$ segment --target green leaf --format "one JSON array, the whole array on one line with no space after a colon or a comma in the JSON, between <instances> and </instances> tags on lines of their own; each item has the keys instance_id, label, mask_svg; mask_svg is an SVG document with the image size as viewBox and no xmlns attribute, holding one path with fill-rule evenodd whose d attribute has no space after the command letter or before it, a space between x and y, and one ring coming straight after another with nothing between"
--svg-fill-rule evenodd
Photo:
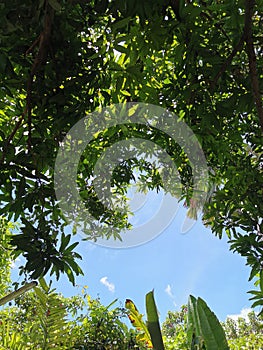
<instances>
[{"instance_id":1,"label":"green leaf","mask_svg":"<svg viewBox=\"0 0 263 350\"><path fill-rule=\"evenodd\" d=\"M119 45L115 45L115 50L116 50L120 52L128 55L129 53L129 49L123 46Z\"/></svg>"},{"instance_id":2,"label":"green leaf","mask_svg":"<svg viewBox=\"0 0 263 350\"><path fill-rule=\"evenodd\" d=\"M105 307L108 309L118 301L118 299L114 299L110 304Z\"/></svg>"},{"instance_id":3,"label":"green leaf","mask_svg":"<svg viewBox=\"0 0 263 350\"><path fill-rule=\"evenodd\" d=\"M49 290L50 289L47 284L44 278L42 276L39 280L39 283L42 289L47 293Z\"/></svg>"},{"instance_id":4,"label":"green leaf","mask_svg":"<svg viewBox=\"0 0 263 350\"><path fill-rule=\"evenodd\" d=\"M195 334L195 336L200 337L201 335L200 323L199 322L197 310L197 300L194 296L190 295L188 301L188 318L187 333L188 343L191 344L192 342L193 334Z\"/></svg>"},{"instance_id":5,"label":"green leaf","mask_svg":"<svg viewBox=\"0 0 263 350\"><path fill-rule=\"evenodd\" d=\"M66 235L63 233L62 232L61 239L61 244L59 250L60 252L64 252L64 251L70 240L71 235L70 234Z\"/></svg>"},{"instance_id":6,"label":"green leaf","mask_svg":"<svg viewBox=\"0 0 263 350\"><path fill-rule=\"evenodd\" d=\"M228 344L226 338L224 331L219 321L214 313L212 312L203 299L199 298L197 300L197 311L200 327L201 333L205 343L207 349L216 350L229 350Z\"/></svg>"},{"instance_id":7,"label":"green leaf","mask_svg":"<svg viewBox=\"0 0 263 350\"><path fill-rule=\"evenodd\" d=\"M68 259L70 258L65 258L65 262L66 260L67 262L76 274L76 275L80 275L81 273L83 276L83 272L79 265L72 259L74 258Z\"/></svg>"},{"instance_id":8,"label":"green leaf","mask_svg":"<svg viewBox=\"0 0 263 350\"><path fill-rule=\"evenodd\" d=\"M48 0L48 1L50 5L54 10L58 12L61 11L62 6L61 6L57 0Z\"/></svg>"},{"instance_id":9,"label":"green leaf","mask_svg":"<svg viewBox=\"0 0 263 350\"><path fill-rule=\"evenodd\" d=\"M162 338L161 329L160 327L158 314L154 298L154 292L152 291L146 294L146 302L147 322L147 327L149 331L150 334L153 347L156 350L164 350L164 346Z\"/></svg>"},{"instance_id":10,"label":"green leaf","mask_svg":"<svg viewBox=\"0 0 263 350\"><path fill-rule=\"evenodd\" d=\"M75 280L73 272L69 265L65 262L63 261L64 266L64 270L67 275L67 276L69 280L73 285L74 287L75 285Z\"/></svg>"},{"instance_id":11,"label":"green leaf","mask_svg":"<svg viewBox=\"0 0 263 350\"><path fill-rule=\"evenodd\" d=\"M206 349L216 350L229 350L228 344L226 338L224 331L219 321L216 316L209 308L203 299L190 296L188 302L188 328L187 333L188 343L192 345L193 340L199 344L204 342Z\"/></svg>"},{"instance_id":12,"label":"green leaf","mask_svg":"<svg viewBox=\"0 0 263 350\"><path fill-rule=\"evenodd\" d=\"M64 250L64 253L67 254L73 250L79 243L80 242L76 242L72 244Z\"/></svg>"},{"instance_id":13,"label":"green leaf","mask_svg":"<svg viewBox=\"0 0 263 350\"><path fill-rule=\"evenodd\" d=\"M139 338L140 336L140 340L145 342L149 344L151 343L151 339L150 334L146 325L142 318L143 317L142 313L141 315L132 300L128 299L126 299L125 306L128 311L128 315L129 319L132 324L133 328L134 327L141 332L138 336Z\"/></svg>"},{"instance_id":14,"label":"green leaf","mask_svg":"<svg viewBox=\"0 0 263 350\"><path fill-rule=\"evenodd\" d=\"M116 20L112 25L112 29L114 30L125 27L126 26L127 26L131 18L132 17L127 17L125 18L120 20Z\"/></svg>"},{"instance_id":15,"label":"green leaf","mask_svg":"<svg viewBox=\"0 0 263 350\"><path fill-rule=\"evenodd\" d=\"M260 273L260 287L262 294L263 292L263 270L261 270Z\"/></svg>"}]
</instances>

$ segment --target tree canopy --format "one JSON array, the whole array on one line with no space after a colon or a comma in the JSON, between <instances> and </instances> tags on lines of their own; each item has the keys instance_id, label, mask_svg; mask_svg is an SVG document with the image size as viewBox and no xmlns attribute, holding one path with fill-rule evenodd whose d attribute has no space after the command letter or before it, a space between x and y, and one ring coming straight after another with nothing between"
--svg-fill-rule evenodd
<instances>
[{"instance_id":1,"label":"tree canopy","mask_svg":"<svg viewBox=\"0 0 263 350\"><path fill-rule=\"evenodd\" d=\"M165 0L139 2L135 0L71 1L57 0L17 1L0 3L0 67L1 87L0 91L1 203L0 214L21 223L21 233L11 238L17 255L22 254L28 260L24 268L34 279L50 271L58 275L65 271L73 283L75 274L82 273L75 260L81 257L74 249L76 244L70 244L70 236L63 234L66 222L55 195L53 176L56 156L66 134L83 117L99 108L118 103L141 102L160 106L174 113L190 127L199 141L205 155L213 191L203 210L203 220L220 238L225 231L230 240L231 248L247 258L247 262L252 268L251 279L261 272L261 299L263 294L262 269L262 205L263 185L262 168L263 118L262 95L263 58L262 51L262 0L199 1ZM188 160L181 148L159 129L131 124L120 124L95 134L79 163L77 181L82 198L86 206L103 224L123 229L129 226L127 216L103 206L96 195L91 179L96 161L105 149L119 140L139 137L151 140L167 151L180 170L183 189L181 198L190 209L191 215L195 218L199 203L191 198L191 171ZM135 167L141 171L141 179L147 189L163 187L158 169L150 164L139 164L133 159L120 165L113 174L112 187L125 198L126 188L134 179L132 171ZM87 237L92 238L92 227L87 229Z\"/></svg>"}]
</instances>

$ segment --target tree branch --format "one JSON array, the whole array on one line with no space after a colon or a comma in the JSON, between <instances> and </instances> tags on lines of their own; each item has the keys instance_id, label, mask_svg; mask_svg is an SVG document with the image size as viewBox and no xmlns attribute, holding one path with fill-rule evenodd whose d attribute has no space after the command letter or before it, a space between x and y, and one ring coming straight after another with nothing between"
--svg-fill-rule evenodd
<instances>
[{"instance_id":1,"label":"tree branch","mask_svg":"<svg viewBox=\"0 0 263 350\"><path fill-rule=\"evenodd\" d=\"M260 91L258 74L257 67L256 56L253 42L252 23L253 25L252 19L254 11L255 0L245 0L245 21L243 33L238 43L235 47L232 52L226 60L217 74L211 84L211 89L214 89L219 79L226 70L231 63L237 52L243 48L244 43L246 43L246 51L248 56L249 64L249 72L250 74L252 91L259 119L260 128L261 128L263 134L263 110L262 97Z\"/></svg>"},{"instance_id":2,"label":"tree branch","mask_svg":"<svg viewBox=\"0 0 263 350\"><path fill-rule=\"evenodd\" d=\"M231 63L233 59L240 50L242 50L245 40L245 28L244 31L238 43L234 48L231 53L223 64L221 68L213 80L211 84L211 88L213 91L219 79L226 70Z\"/></svg>"},{"instance_id":3,"label":"tree branch","mask_svg":"<svg viewBox=\"0 0 263 350\"><path fill-rule=\"evenodd\" d=\"M253 11L254 13L255 0L246 0L245 17L245 25L246 31L245 35L246 47L249 63L249 68L251 81L251 85L255 103L259 119L259 123L263 134L263 112L262 97L260 93L259 82L257 67L256 56L253 41L252 24Z\"/></svg>"},{"instance_id":4,"label":"tree branch","mask_svg":"<svg viewBox=\"0 0 263 350\"><path fill-rule=\"evenodd\" d=\"M0 164L2 164L4 161L7 149L9 145L12 141L16 133L20 127L24 119L26 114L27 114L27 106L26 106L24 111L19 119L16 124L14 128L11 133L7 139L3 148L3 151L2 156L0 160Z\"/></svg>"},{"instance_id":5,"label":"tree branch","mask_svg":"<svg viewBox=\"0 0 263 350\"><path fill-rule=\"evenodd\" d=\"M24 286L13 292L12 292L6 296L0 299L0 306L3 305L8 302L16 298L22 294L38 285L39 284L35 281L28 283L24 285Z\"/></svg>"},{"instance_id":6,"label":"tree branch","mask_svg":"<svg viewBox=\"0 0 263 350\"><path fill-rule=\"evenodd\" d=\"M203 10L200 14L201 18L202 16L203 18L209 20L212 24L214 19L214 18L212 14L212 11L209 11L209 14L204 11ZM221 24L219 23L214 23L214 26L221 31L221 32L226 38L230 43L231 40ZM205 7L206 7L206 3L203 3L205 4L201 4Z\"/></svg>"},{"instance_id":7,"label":"tree branch","mask_svg":"<svg viewBox=\"0 0 263 350\"><path fill-rule=\"evenodd\" d=\"M0 165L4 162L6 151L9 145L12 141L16 133L20 127L23 121L27 116L28 135L27 146L30 151L32 143L31 141L32 125L32 119L31 115L32 109L32 89L34 78L40 69L46 62L47 57L50 46L51 33L54 15L54 11L49 5L48 1L45 1L45 9L44 26L42 31L38 37L26 52L28 55L38 44L38 51L32 65L27 83L26 90L26 106L24 111L19 119L16 124L13 130L7 139L3 151L2 156L0 160Z\"/></svg>"},{"instance_id":8,"label":"tree branch","mask_svg":"<svg viewBox=\"0 0 263 350\"><path fill-rule=\"evenodd\" d=\"M31 141L32 119L31 115L32 109L32 91L33 81L40 68L45 65L50 47L51 33L54 15L54 11L49 4L47 0L45 3L45 8L44 27L42 31L39 36L31 46L31 48L26 52L30 52L38 44L38 51L33 63L30 73L27 86L27 107L28 113L27 117L28 121L28 149L30 150L32 142Z\"/></svg>"}]
</instances>

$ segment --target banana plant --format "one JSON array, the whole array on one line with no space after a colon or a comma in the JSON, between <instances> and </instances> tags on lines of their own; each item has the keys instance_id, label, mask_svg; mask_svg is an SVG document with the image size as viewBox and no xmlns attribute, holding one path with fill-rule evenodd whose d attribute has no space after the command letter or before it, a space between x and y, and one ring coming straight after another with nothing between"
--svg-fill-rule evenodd
<instances>
[{"instance_id":1,"label":"banana plant","mask_svg":"<svg viewBox=\"0 0 263 350\"><path fill-rule=\"evenodd\" d=\"M187 320L187 335L189 350L230 350L227 342L225 333L219 321L214 313L209 308L204 300L200 298L196 298L190 295L188 303ZM146 294L146 307L147 321L143 321L143 315L139 313L134 303L129 299L127 299L125 305L128 311L128 316L132 324L138 330L137 341L142 342L149 348L153 348L155 350L165 350L164 346L158 314L154 298L154 292L152 291Z\"/></svg>"},{"instance_id":2,"label":"banana plant","mask_svg":"<svg viewBox=\"0 0 263 350\"><path fill-rule=\"evenodd\" d=\"M188 329L187 333L188 341L191 350L200 350L204 349L211 350L230 350L226 339L225 333L219 321L214 313L212 312L203 299L194 297L190 295L188 302Z\"/></svg>"},{"instance_id":3,"label":"banana plant","mask_svg":"<svg viewBox=\"0 0 263 350\"><path fill-rule=\"evenodd\" d=\"M164 346L161 331L157 309L154 298L154 290L146 294L146 304L147 322L143 322L143 315L139 313L134 303L130 299L126 299L125 305L128 311L128 316L132 324L139 332L137 336L137 342L143 342L148 348L152 348L155 350L164 350Z\"/></svg>"},{"instance_id":4,"label":"banana plant","mask_svg":"<svg viewBox=\"0 0 263 350\"><path fill-rule=\"evenodd\" d=\"M146 294L146 303L147 323L147 327L149 331L153 347L156 350L164 350L164 346L163 341L159 319L158 313L154 298L154 292L152 291Z\"/></svg>"}]
</instances>

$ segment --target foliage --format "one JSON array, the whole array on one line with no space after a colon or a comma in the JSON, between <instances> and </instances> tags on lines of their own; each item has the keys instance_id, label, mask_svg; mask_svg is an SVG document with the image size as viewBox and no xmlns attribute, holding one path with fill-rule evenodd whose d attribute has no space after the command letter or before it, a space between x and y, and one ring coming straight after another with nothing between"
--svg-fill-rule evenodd
<instances>
[{"instance_id":1,"label":"foliage","mask_svg":"<svg viewBox=\"0 0 263 350\"><path fill-rule=\"evenodd\" d=\"M190 296L188 306L183 306L179 312L169 312L160 332L160 327L153 292L149 292L146 296L147 323L143 318L132 301L127 299L125 304L126 310L120 307L113 308L116 300L107 306L102 305L99 299L93 299L89 296L84 288L81 296L66 298L59 294L41 278L38 285L34 290L19 296L12 305L0 310L0 349L28 350L39 349L79 349L99 350L114 349L118 350L139 349L173 350L206 349L262 349L263 317L256 315L254 311L250 312L247 320L240 318L236 321L228 319L221 326L215 315L201 298ZM122 320L127 314L136 331L130 330Z\"/></svg>"},{"instance_id":2,"label":"foliage","mask_svg":"<svg viewBox=\"0 0 263 350\"><path fill-rule=\"evenodd\" d=\"M262 342L263 322L262 316L258 315L253 311L247 314L247 318L239 317L237 321L231 318L227 318L225 322L221 322L223 327L229 348L234 350L241 349L250 349L252 350L261 349L263 345ZM187 330L188 326L187 321L187 308L183 305L180 311L168 311L165 321L162 326L162 331L165 345L165 349L170 350L182 349L189 350L189 346L187 340Z\"/></svg>"},{"instance_id":3,"label":"foliage","mask_svg":"<svg viewBox=\"0 0 263 350\"><path fill-rule=\"evenodd\" d=\"M188 350L187 331L187 305L182 305L180 311L168 311L166 318L162 326L162 332L166 350L174 349L178 348L179 349L183 349Z\"/></svg>"},{"instance_id":4,"label":"foliage","mask_svg":"<svg viewBox=\"0 0 263 350\"><path fill-rule=\"evenodd\" d=\"M147 325L143 319L143 315L139 313L139 312L132 300L128 299L126 299L125 306L126 307L129 319L133 327L135 327L138 332L136 339L140 344L142 347L143 345L148 348L152 348L152 343L150 334Z\"/></svg>"},{"instance_id":5,"label":"foliage","mask_svg":"<svg viewBox=\"0 0 263 350\"><path fill-rule=\"evenodd\" d=\"M22 222L22 233L11 238L17 254L23 254L27 260L25 268L34 279L50 271L58 276L64 271L74 284L74 274L82 273L75 261L80 257L64 234L60 243L59 236L66 223L56 201L53 183L54 163L58 149L66 133L83 116L101 106L128 101L140 101L159 105L177 113L192 129L199 139L206 156L214 191L205 208L204 221L220 238L225 230L230 239L231 248L247 258L247 263L252 268L251 279L262 270L262 194L263 188L262 165L262 145L263 115L261 94L262 90L262 0L216 1L178 1L158 0L153 4L148 0L142 2L113 0L109 1L56 0L20 1L1 1L0 8L0 70L1 84L0 97L1 191L1 214ZM124 126L102 131L91 143L89 152L81 161L77 180L85 203L101 221L122 229L128 226L126 216L103 207L94 193L93 185L86 187L97 159L106 146L135 135L143 136L148 133L139 126L130 129ZM149 137L161 145L183 170L183 197L195 218L199 203L190 200L189 166L177 146L157 130L150 130ZM133 161L122 164L122 171L115 173L112 183L122 192L132 180ZM145 186L149 188L161 186L152 166L147 166Z\"/></svg>"},{"instance_id":6,"label":"foliage","mask_svg":"<svg viewBox=\"0 0 263 350\"><path fill-rule=\"evenodd\" d=\"M260 273L256 274L256 278L254 284L258 289L258 286L260 290L252 290L248 292L251 294L252 294L252 297L249 299L253 301L252 307L262 306L261 307L260 315L261 314L263 314L263 275L263 270L261 270ZM252 274L253 272L253 268L251 273Z\"/></svg>"},{"instance_id":7,"label":"foliage","mask_svg":"<svg viewBox=\"0 0 263 350\"><path fill-rule=\"evenodd\" d=\"M68 348L66 344L70 345L71 341L69 335L66 331L66 315L65 306L64 306L56 293L48 287L43 278L40 282L40 287L35 287L33 292L31 294L23 296L17 298L15 306L9 308L1 311L2 333L1 341L3 346L9 337L16 339L18 344L22 344L24 349L52 349L57 348L64 349Z\"/></svg>"},{"instance_id":8,"label":"foliage","mask_svg":"<svg viewBox=\"0 0 263 350\"><path fill-rule=\"evenodd\" d=\"M89 350L106 349L119 349L121 350L132 349L136 346L135 335L131 332L130 332L125 324L120 319L126 316L126 314L124 309L118 307L111 309L112 305L118 300L113 301L109 306L103 306L98 299L91 299L88 295L87 298L88 313L84 318L80 317L72 332L77 339L74 343L74 349L85 349Z\"/></svg>"},{"instance_id":9,"label":"foliage","mask_svg":"<svg viewBox=\"0 0 263 350\"><path fill-rule=\"evenodd\" d=\"M0 298L4 296L4 294L8 292L8 287L11 281L10 278L10 270L12 262L11 254L12 248L12 247L10 243L11 234L10 230L14 227L13 226L12 224L7 222L3 217L0 217Z\"/></svg>"},{"instance_id":10,"label":"foliage","mask_svg":"<svg viewBox=\"0 0 263 350\"><path fill-rule=\"evenodd\" d=\"M229 343L230 349L259 349L263 348L263 317L257 315L253 310L247 314L247 319L240 317L236 320L229 318L223 323L223 326Z\"/></svg>"},{"instance_id":11,"label":"foliage","mask_svg":"<svg viewBox=\"0 0 263 350\"><path fill-rule=\"evenodd\" d=\"M209 308L203 299L190 296L188 303L188 327L187 331L188 343L191 344L191 350L198 349L214 349L227 350L229 349L225 334L223 329L219 321L216 316Z\"/></svg>"},{"instance_id":12,"label":"foliage","mask_svg":"<svg viewBox=\"0 0 263 350\"><path fill-rule=\"evenodd\" d=\"M137 348L136 336L135 332L130 331L122 320L126 314L124 309L119 307L111 308L116 300L107 306L103 306L98 299L93 299L84 291L82 296L77 296L70 298L65 298L54 290L41 278L38 287L35 287L33 292L29 292L20 296L15 300L15 304L8 307L0 311L0 349L6 349L11 348L15 350L23 349L27 350L40 349L87 349L91 350L122 349L124 350Z\"/></svg>"},{"instance_id":13,"label":"foliage","mask_svg":"<svg viewBox=\"0 0 263 350\"><path fill-rule=\"evenodd\" d=\"M159 318L154 298L154 292L152 291L146 294L146 307L147 319L146 323L143 319L143 315L139 313L134 303L130 299L126 299L125 305L128 312L128 316L132 324L136 329L139 333L137 336L137 340L143 347L143 345L148 348L152 348L156 350L164 350L164 347L162 335L159 322Z\"/></svg>"},{"instance_id":14,"label":"foliage","mask_svg":"<svg viewBox=\"0 0 263 350\"><path fill-rule=\"evenodd\" d=\"M228 350L229 348L225 333L219 321L213 312L209 308L203 299L189 296L188 307L183 309L181 312L174 315L170 313L167 321L164 327L165 332L163 337L160 328L159 319L154 298L153 291L147 294L146 297L147 323L144 322L141 315L131 300L126 300L126 307L128 310L128 315L131 322L134 327L141 332L136 338L140 341L144 341L148 348L152 348L156 350L173 349L189 349L193 350L198 349L202 350L209 349L217 349ZM170 336L172 327L174 336ZM186 329L182 328L187 323ZM171 315L173 320L171 324ZM167 331L169 334L167 338Z\"/></svg>"}]
</instances>

